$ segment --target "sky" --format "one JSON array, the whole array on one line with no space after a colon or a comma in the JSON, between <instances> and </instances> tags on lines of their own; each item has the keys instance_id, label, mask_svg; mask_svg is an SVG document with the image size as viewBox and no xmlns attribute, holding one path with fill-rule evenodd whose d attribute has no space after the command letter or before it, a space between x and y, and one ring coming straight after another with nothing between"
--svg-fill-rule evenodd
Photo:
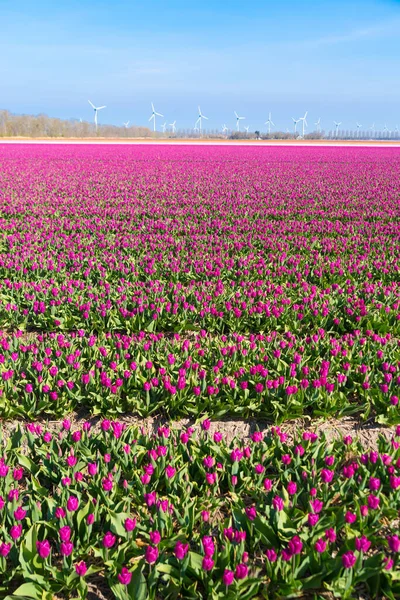
<instances>
[{"instance_id":1,"label":"sky","mask_svg":"<svg viewBox=\"0 0 400 600\"><path fill-rule=\"evenodd\" d=\"M230 129L235 127L234 111L247 118L241 122L252 130L266 130L264 123L271 111L276 130L293 129L292 117L298 118L308 111L309 131L320 116L324 130L332 130L333 120L342 121L341 129L354 129L357 120L367 129L374 122L376 129L400 125L400 0L273 0L150 0L139 2L135 0L34 0L0 0L0 82L0 107L15 113L46 114L56 117L93 120L93 112L87 101L108 106L99 115L99 122L120 125L127 120L136 125L148 124L152 103L166 117L157 124L177 122L177 127L193 127L199 106L208 119L206 127L219 130L224 122Z\"/></svg>"}]
</instances>

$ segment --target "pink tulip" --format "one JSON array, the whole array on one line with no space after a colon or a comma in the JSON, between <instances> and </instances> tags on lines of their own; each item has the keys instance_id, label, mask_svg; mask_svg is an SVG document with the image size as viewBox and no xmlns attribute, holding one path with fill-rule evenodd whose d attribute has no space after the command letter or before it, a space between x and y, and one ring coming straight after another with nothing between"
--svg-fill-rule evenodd
<instances>
[{"instance_id":1,"label":"pink tulip","mask_svg":"<svg viewBox=\"0 0 400 600\"><path fill-rule=\"evenodd\" d=\"M273 549L267 549L265 553L267 558L268 559L270 563L274 563L277 559L277 554L275 550Z\"/></svg>"},{"instance_id":2,"label":"pink tulip","mask_svg":"<svg viewBox=\"0 0 400 600\"><path fill-rule=\"evenodd\" d=\"M71 529L68 525L61 527L59 530L59 535L60 539L62 542L66 542L70 541L71 533Z\"/></svg>"},{"instance_id":3,"label":"pink tulip","mask_svg":"<svg viewBox=\"0 0 400 600\"><path fill-rule=\"evenodd\" d=\"M159 552L157 548L149 545L146 549L145 555L145 559L147 563L152 564L156 562L158 558Z\"/></svg>"},{"instance_id":4,"label":"pink tulip","mask_svg":"<svg viewBox=\"0 0 400 600\"><path fill-rule=\"evenodd\" d=\"M14 518L18 521L22 521L25 517L27 513L22 507L18 507L14 512Z\"/></svg>"},{"instance_id":5,"label":"pink tulip","mask_svg":"<svg viewBox=\"0 0 400 600\"><path fill-rule=\"evenodd\" d=\"M315 544L315 548L318 553L322 553L326 550L327 544L327 542L321 538L319 538Z\"/></svg>"},{"instance_id":6,"label":"pink tulip","mask_svg":"<svg viewBox=\"0 0 400 600\"><path fill-rule=\"evenodd\" d=\"M202 569L207 572L212 570L214 566L214 560L210 557L206 556L203 558L202 565Z\"/></svg>"},{"instance_id":7,"label":"pink tulip","mask_svg":"<svg viewBox=\"0 0 400 600\"><path fill-rule=\"evenodd\" d=\"M234 572L227 569L225 569L222 577L222 581L226 588L227 587L228 587L233 583L235 575Z\"/></svg>"},{"instance_id":8,"label":"pink tulip","mask_svg":"<svg viewBox=\"0 0 400 600\"><path fill-rule=\"evenodd\" d=\"M151 544L152 544L156 546L160 543L161 539L160 531L156 530L155 531L151 531L149 535Z\"/></svg>"},{"instance_id":9,"label":"pink tulip","mask_svg":"<svg viewBox=\"0 0 400 600\"><path fill-rule=\"evenodd\" d=\"M10 528L10 535L13 540L16 540L20 538L22 534L22 529L23 529L21 524L17 525L15 525Z\"/></svg>"},{"instance_id":10,"label":"pink tulip","mask_svg":"<svg viewBox=\"0 0 400 600\"><path fill-rule=\"evenodd\" d=\"M60 553L62 556L66 556L66 557L71 555L73 551L74 546L73 545L71 542L67 541L68 542L62 542L60 545Z\"/></svg>"},{"instance_id":11,"label":"pink tulip","mask_svg":"<svg viewBox=\"0 0 400 600\"><path fill-rule=\"evenodd\" d=\"M0 556L5 557L8 555L11 549L11 543L4 543L4 542L0 544Z\"/></svg>"},{"instance_id":12,"label":"pink tulip","mask_svg":"<svg viewBox=\"0 0 400 600\"><path fill-rule=\"evenodd\" d=\"M70 496L67 501L67 510L71 512L73 512L77 510L79 506L79 502L77 498L73 496Z\"/></svg>"},{"instance_id":13,"label":"pink tulip","mask_svg":"<svg viewBox=\"0 0 400 600\"><path fill-rule=\"evenodd\" d=\"M235 575L236 579L241 580L239 579L244 579L247 577L248 573L248 566L242 563L237 565L235 571Z\"/></svg>"},{"instance_id":14,"label":"pink tulip","mask_svg":"<svg viewBox=\"0 0 400 600\"><path fill-rule=\"evenodd\" d=\"M88 569L86 563L83 561L78 562L80 563L75 564L75 570L79 577L84 577Z\"/></svg>"},{"instance_id":15,"label":"pink tulip","mask_svg":"<svg viewBox=\"0 0 400 600\"><path fill-rule=\"evenodd\" d=\"M109 530L103 537L102 543L104 547L108 549L112 547L115 543L116 541L116 537L117 536L113 535Z\"/></svg>"},{"instance_id":16,"label":"pink tulip","mask_svg":"<svg viewBox=\"0 0 400 600\"><path fill-rule=\"evenodd\" d=\"M185 544L180 541L178 541L175 546L174 552L177 559L179 560L183 560L188 552L189 550L189 544Z\"/></svg>"},{"instance_id":17,"label":"pink tulip","mask_svg":"<svg viewBox=\"0 0 400 600\"><path fill-rule=\"evenodd\" d=\"M121 585L125 585L126 586L130 584L132 578L132 574L126 567L122 567L121 571L118 575L118 579Z\"/></svg>"},{"instance_id":18,"label":"pink tulip","mask_svg":"<svg viewBox=\"0 0 400 600\"><path fill-rule=\"evenodd\" d=\"M37 551L40 557L44 559L48 557L50 553L51 549L50 542L49 544L48 540L45 540L41 541L37 541L36 544Z\"/></svg>"},{"instance_id":19,"label":"pink tulip","mask_svg":"<svg viewBox=\"0 0 400 600\"><path fill-rule=\"evenodd\" d=\"M345 552L342 556L342 564L345 569L351 569L354 565L356 562L356 557L353 552L349 551Z\"/></svg>"},{"instance_id":20,"label":"pink tulip","mask_svg":"<svg viewBox=\"0 0 400 600\"><path fill-rule=\"evenodd\" d=\"M124 524L125 529L128 533L129 532L133 531L136 527L136 519L134 519L126 518Z\"/></svg>"}]
</instances>

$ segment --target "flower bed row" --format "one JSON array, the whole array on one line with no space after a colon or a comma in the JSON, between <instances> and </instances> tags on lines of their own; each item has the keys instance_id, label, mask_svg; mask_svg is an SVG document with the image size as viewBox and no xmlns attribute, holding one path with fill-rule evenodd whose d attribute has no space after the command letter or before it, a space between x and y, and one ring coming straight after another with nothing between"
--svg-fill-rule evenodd
<instances>
[{"instance_id":1,"label":"flower bed row","mask_svg":"<svg viewBox=\"0 0 400 600\"><path fill-rule=\"evenodd\" d=\"M46 599L57 597L85 598L92 582L103 581L115 598L155 599L182 596L190 598L277 598L331 591L339 598L352 598L361 594L395 600L400 594L400 540L399 536L400 482L400 427L391 441L379 440L379 450L366 453L349 437L332 442L306 431L290 442L280 428L272 428L267 437L256 431L248 442L234 440L228 444L220 433L209 434L210 421L204 420L197 436L190 428L177 432L161 426L153 437L118 422L104 420L96 433L87 422L77 431L65 419L60 430L51 432L36 422L18 428L2 445L0 464L0 597Z\"/></svg>"},{"instance_id":2,"label":"flower bed row","mask_svg":"<svg viewBox=\"0 0 400 600\"><path fill-rule=\"evenodd\" d=\"M73 334L26 335L18 331L12 336L0 332L0 406L3 417L24 416L32 419L41 414L63 416L67 411L83 407L93 414L112 415L129 411L141 416L160 413L173 417L209 415L219 417L230 414L246 417L258 415L276 422L306 414L325 416L359 412L365 417L373 413L381 423L398 423L400 419L399 403L400 389L400 342L389 334L384 336L368 331L364 334L359 330L340 336L320 329L302 339L290 332L250 335L210 336L203 330L191 336L140 333L132 336L113 334L91 335L82 330Z\"/></svg>"}]
</instances>

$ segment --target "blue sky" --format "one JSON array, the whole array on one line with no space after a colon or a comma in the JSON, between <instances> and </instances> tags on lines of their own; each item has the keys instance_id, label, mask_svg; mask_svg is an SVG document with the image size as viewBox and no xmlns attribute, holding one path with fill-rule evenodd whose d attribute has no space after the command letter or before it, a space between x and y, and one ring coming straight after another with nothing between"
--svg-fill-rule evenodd
<instances>
[{"instance_id":1,"label":"blue sky","mask_svg":"<svg viewBox=\"0 0 400 600\"><path fill-rule=\"evenodd\" d=\"M0 42L0 107L19 113L46 113L52 116L92 119L88 98L98 105L106 103L107 107L99 116L99 121L118 124L129 119L134 124L145 124L150 116L150 101L171 122L176 119L178 127L194 126L198 103L209 118L207 126L219 129L223 123L234 128L234 110L245 116L250 129L266 129L262 126L270 110L277 129L292 128L291 117L299 117L308 109L310 127L319 116L325 128L330 130L334 119L342 121L344 128L354 128L356 120L368 126L375 121L377 128L400 126L400 0L333 1L293 0L172 0L140 2L129 0L57 0L0 0L1 37Z\"/></svg>"}]
</instances>

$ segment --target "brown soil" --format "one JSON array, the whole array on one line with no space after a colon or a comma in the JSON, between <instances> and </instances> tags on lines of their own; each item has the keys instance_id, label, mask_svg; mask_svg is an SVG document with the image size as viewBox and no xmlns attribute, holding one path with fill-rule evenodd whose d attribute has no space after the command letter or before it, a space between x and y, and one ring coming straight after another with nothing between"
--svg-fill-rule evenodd
<instances>
[{"instance_id":1,"label":"brown soil","mask_svg":"<svg viewBox=\"0 0 400 600\"><path fill-rule=\"evenodd\" d=\"M395 429L376 423L373 419L363 422L355 417L344 417L339 419L332 418L327 420L311 418L300 418L288 421L281 425L281 430L288 434L289 441L293 439L297 433L301 433L305 430L312 431L320 434L324 433L329 441L349 435L359 440L365 450L376 450L379 436L389 439L393 436ZM226 419L211 421L210 432L220 431L229 443L235 438L240 442L245 442L255 430L266 431L270 429L272 423L254 418L244 420L239 418L224 418ZM196 431L200 431L200 423L189 419L184 419L176 421L169 421L164 418L151 417L143 418L128 414L119 417L118 420L128 425L132 425L142 429L142 431L150 435L156 432L159 426L168 424L174 429L180 429L192 426ZM84 410L69 416L73 429L81 428L85 421L90 421L93 431L98 431L100 427L101 417L90 417ZM45 430L56 432L60 430L62 420L39 420ZM16 419L0 423L4 436L8 437L20 421Z\"/></svg>"}]
</instances>

